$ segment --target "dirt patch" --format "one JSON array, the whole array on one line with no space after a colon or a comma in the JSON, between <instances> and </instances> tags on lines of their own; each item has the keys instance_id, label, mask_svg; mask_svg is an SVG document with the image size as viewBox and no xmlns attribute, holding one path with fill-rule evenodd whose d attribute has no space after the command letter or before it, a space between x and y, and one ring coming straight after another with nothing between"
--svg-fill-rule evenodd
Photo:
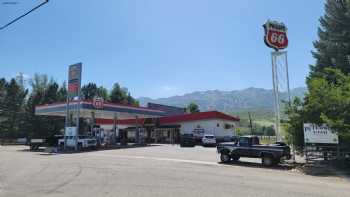
<instances>
[{"instance_id":1,"label":"dirt patch","mask_svg":"<svg viewBox=\"0 0 350 197\"><path fill-rule=\"evenodd\" d=\"M296 164L294 168L291 170L292 172L301 173L306 175L324 177L338 177L344 178L348 180L350 180L350 171L349 169L345 170L343 168L339 168L331 162L319 161L317 162L305 164Z\"/></svg>"}]
</instances>

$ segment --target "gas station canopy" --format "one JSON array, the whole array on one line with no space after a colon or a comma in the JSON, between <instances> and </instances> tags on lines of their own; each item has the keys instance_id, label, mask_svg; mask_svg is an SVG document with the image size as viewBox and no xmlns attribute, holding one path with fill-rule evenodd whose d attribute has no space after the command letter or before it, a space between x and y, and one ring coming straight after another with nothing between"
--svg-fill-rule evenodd
<instances>
[{"instance_id":1,"label":"gas station canopy","mask_svg":"<svg viewBox=\"0 0 350 197\"><path fill-rule=\"evenodd\" d=\"M117 117L119 119L129 119L137 117L140 118L146 118L161 117L166 115L166 112L159 110L152 109L144 107L138 107L127 105L107 103L105 102L100 106L94 105L92 101L80 101L80 104L77 100L69 103L69 111L72 112L76 111L80 105L80 118L91 118L93 113L95 118L109 119L113 119ZM67 103L55 103L51 104L40 105L35 107L35 115L56 116L66 116L67 110Z\"/></svg>"}]
</instances>

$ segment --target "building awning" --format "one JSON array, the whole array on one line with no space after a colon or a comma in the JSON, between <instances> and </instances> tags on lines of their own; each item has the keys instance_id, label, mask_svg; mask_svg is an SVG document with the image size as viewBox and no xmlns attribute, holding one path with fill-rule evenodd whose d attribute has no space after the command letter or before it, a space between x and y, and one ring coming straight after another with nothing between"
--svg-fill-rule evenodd
<instances>
[{"instance_id":1,"label":"building awning","mask_svg":"<svg viewBox=\"0 0 350 197\"><path fill-rule=\"evenodd\" d=\"M161 117L165 115L165 111L156 110L143 107L138 107L127 105L115 104L104 102L102 108L97 108L94 106L92 101L80 101L80 117L85 118L91 118L93 112L95 117L95 118L104 119L114 119L115 115L116 115L118 119L135 119L136 115L139 118L144 118ZM35 107L35 115L54 116L66 116L66 110L67 108L66 103L54 103L52 104L40 105ZM79 105L77 100L69 103L69 108L72 112L77 109Z\"/></svg>"}]
</instances>

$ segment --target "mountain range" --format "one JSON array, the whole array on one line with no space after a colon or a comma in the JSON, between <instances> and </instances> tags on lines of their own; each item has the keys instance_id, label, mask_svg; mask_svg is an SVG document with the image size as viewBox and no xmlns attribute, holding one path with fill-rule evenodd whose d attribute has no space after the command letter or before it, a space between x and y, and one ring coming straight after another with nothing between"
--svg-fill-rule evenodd
<instances>
[{"instance_id":1,"label":"mountain range","mask_svg":"<svg viewBox=\"0 0 350 197\"><path fill-rule=\"evenodd\" d=\"M225 91L215 90L201 91L197 91L179 96L174 96L166 98L150 99L152 98L144 97L138 98L141 105L144 106L149 102L162 104L181 107L186 107L189 103L193 102L199 105L201 111L214 110L230 113L240 112L245 111L260 109L267 111L273 112L273 105L274 99L273 94L273 90L269 89L257 88L251 87L241 90ZM307 90L305 87L301 87L297 88L291 89L291 97L303 97ZM287 100L287 93L283 92L280 99Z\"/></svg>"}]
</instances>

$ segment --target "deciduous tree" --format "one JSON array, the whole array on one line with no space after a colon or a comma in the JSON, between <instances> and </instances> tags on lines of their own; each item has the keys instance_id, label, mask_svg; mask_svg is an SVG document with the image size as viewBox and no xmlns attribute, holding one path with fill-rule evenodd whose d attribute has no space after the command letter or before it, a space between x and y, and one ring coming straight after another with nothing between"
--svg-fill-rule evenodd
<instances>
[{"instance_id":1,"label":"deciduous tree","mask_svg":"<svg viewBox=\"0 0 350 197\"><path fill-rule=\"evenodd\" d=\"M200 112L199 107L196 103L192 102L187 106L187 111L191 113Z\"/></svg>"}]
</instances>

